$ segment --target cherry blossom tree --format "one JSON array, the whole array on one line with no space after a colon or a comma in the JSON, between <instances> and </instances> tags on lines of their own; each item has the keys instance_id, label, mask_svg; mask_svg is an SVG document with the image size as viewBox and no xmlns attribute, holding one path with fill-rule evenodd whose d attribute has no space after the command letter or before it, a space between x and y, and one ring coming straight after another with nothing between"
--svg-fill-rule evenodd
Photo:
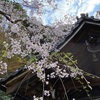
<instances>
[{"instance_id":1,"label":"cherry blossom tree","mask_svg":"<svg viewBox=\"0 0 100 100\"><path fill-rule=\"evenodd\" d=\"M56 44L62 39L70 32L71 28L74 25L70 24L73 22L74 18L69 18L70 22L69 24L65 25L62 24L62 22L57 22L55 26L53 27L49 26L45 26L40 22L41 21L35 18L36 17L31 17L31 18L27 16L25 11L20 5L20 4L13 2L7 1L3 1L1 0L0 4L1 8L0 12L1 16L1 22L0 24L5 33L5 38L6 36L7 40L3 42L4 47L5 49L6 55L3 55L3 57L11 58L12 57L15 55L19 55L23 58L29 56L37 54L41 56L42 59L47 59L48 55L49 57L49 53L54 47L55 49ZM36 1L37 0L33 1L36 2ZM25 1L24 1L25 3L27 2ZM33 2L32 0L31 2Z\"/></svg>"},{"instance_id":2,"label":"cherry blossom tree","mask_svg":"<svg viewBox=\"0 0 100 100\"><path fill-rule=\"evenodd\" d=\"M45 5L44 1L46 1L46 4L50 4L53 8L53 9L57 9L57 6L54 1L56 0L31 0L29 3L27 0L22 0L21 3L24 2L23 5L21 6L19 3L14 2L14 0L13 1L5 0L0 0L0 27L1 25L3 32L4 30L6 40L2 43L3 50L2 51L0 60L0 74L3 74L7 72L7 64L4 59L10 59L17 55L18 57L22 59L26 59L26 61L24 64L24 68L29 69L27 70L32 70L32 72L37 74L37 77L39 77L43 83L49 84L48 80L47 82L46 80L45 73L45 69L51 69L51 67L54 71L49 75L46 75L51 78L56 78L54 77L58 76L61 78L66 78L70 76L74 78L76 78L78 74L79 75L83 76L84 79L86 80L84 76L82 70L80 70L77 66L76 62L72 59L72 55L68 53L67 54L63 53L57 53L56 45L69 34L72 27L74 27L74 21L76 21L76 19L75 18L68 15L65 16L65 19L66 23L64 23L61 21L57 21L54 25L54 26L46 26L42 24L41 20L37 19L35 18L37 17L29 17L26 13L25 9L22 7L23 6L26 6L31 8L31 10L33 9L38 14L42 13L41 8L47 5ZM44 95L50 96L49 95L50 91L48 90L44 90ZM70 74L66 71L67 67L70 71ZM34 100L37 100L37 98L38 97L34 96ZM42 98L41 96L39 100L43 100L43 96ZM63 65L61 65L62 63L60 62L63 62ZM32 12L33 14L35 13L33 12ZM53 52L53 53L50 52L54 51Z\"/></svg>"},{"instance_id":3,"label":"cherry blossom tree","mask_svg":"<svg viewBox=\"0 0 100 100\"><path fill-rule=\"evenodd\" d=\"M100 19L100 10L98 10L95 14L95 18Z\"/></svg>"}]
</instances>

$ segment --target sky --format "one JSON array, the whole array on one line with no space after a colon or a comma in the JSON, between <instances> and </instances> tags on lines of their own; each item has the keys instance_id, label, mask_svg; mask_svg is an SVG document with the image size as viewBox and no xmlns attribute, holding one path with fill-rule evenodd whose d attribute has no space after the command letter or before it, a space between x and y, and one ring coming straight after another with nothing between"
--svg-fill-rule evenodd
<instances>
[{"instance_id":1,"label":"sky","mask_svg":"<svg viewBox=\"0 0 100 100\"><path fill-rule=\"evenodd\" d=\"M81 13L87 13L91 16L95 15L96 11L100 10L100 0L55 0L55 4L57 4L57 9L55 10L53 10L51 6L48 6L50 5L44 7L43 11L43 15L41 17L44 24L46 25L54 23L55 20L63 20L64 22L64 16L68 14L72 16L80 16ZM22 0L16 0L15 1L19 2ZM29 11L31 10L27 9L29 15ZM31 0L26 0L29 1ZM45 1L47 0L43 0ZM69 2L66 2L67 1Z\"/></svg>"},{"instance_id":2,"label":"sky","mask_svg":"<svg viewBox=\"0 0 100 100\"><path fill-rule=\"evenodd\" d=\"M66 0L57 0L58 2L58 10L57 10L52 13L52 11L48 12L43 15L43 20L45 24L52 23L53 23L55 19L60 19L58 20L63 19L63 15L64 16L67 14L74 16L80 16L81 13L88 13L90 17L91 16L95 15L96 11L100 10L100 0L83 0L83 2L80 2L80 0L73 0L76 2L72 3L70 2L70 5L68 5L66 4ZM71 1L72 0L68 0L70 1Z\"/></svg>"}]
</instances>

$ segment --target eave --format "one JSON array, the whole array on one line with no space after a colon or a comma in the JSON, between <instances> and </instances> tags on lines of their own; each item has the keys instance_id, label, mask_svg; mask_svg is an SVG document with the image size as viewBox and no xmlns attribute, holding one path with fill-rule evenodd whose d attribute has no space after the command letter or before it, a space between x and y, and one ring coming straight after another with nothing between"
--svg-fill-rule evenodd
<instances>
[{"instance_id":1,"label":"eave","mask_svg":"<svg viewBox=\"0 0 100 100\"><path fill-rule=\"evenodd\" d=\"M96 28L100 29L100 20L98 19L93 18L95 17L88 17L84 16L84 17L79 18L75 24L74 28L73 26L69 35L65 37L65 39L60 42L56 47L57 50L60 51L72 38L81 30L82 30L83 27L86 27L89 26L87 27L91 26L95 26L94 28L94 30L96 26Z\"/></svg>"}]
</instances>

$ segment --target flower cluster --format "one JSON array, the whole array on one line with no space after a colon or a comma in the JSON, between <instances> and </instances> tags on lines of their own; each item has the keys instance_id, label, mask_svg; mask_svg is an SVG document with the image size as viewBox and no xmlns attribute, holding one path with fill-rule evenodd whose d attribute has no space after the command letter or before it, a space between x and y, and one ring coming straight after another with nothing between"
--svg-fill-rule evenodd
<instances>
[{"instance_id":1,"label":"flower cluster","mask_svg":"<svg viewBox=\"0 0 100 100\"><path fill-rule=\"evenodd\" d=\"M7 71L7 63L6 63L2 61L0 61L0 74L5 74Z\"/></svg>"},{"instance_id":2,"label":"flower cluster","mask_svg":"<svg viewBox=\"0 0 100 100\"><path fill-rule=\"evenodd\" d=\"M43 100L43 97L39 97L33 96L33 100Z\"/></svg>"}]
</instances>

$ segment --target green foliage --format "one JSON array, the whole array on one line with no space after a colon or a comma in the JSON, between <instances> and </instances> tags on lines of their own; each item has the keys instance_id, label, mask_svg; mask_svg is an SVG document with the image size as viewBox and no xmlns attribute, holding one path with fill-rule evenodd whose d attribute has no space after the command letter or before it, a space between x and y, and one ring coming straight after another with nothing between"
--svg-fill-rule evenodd
<instances>
[{"instance_id":1,"label":"green foliage","mask_svg":"<svg viewBox=\"0 0 100 100\"><path fill-rule=\"evenodd\" d=\"M77 60L74 60L74 57L72 53L68 53L60 52L56 53L54 52L51 54L52 56L48 58L53 61L57 61L61 63L63 64L61 65L65 65L69 67L68 68L69 74L74 71L74 72L78 73L79 72L80 73L81 71L81 74L79 74L74 78L78 81L76 82L79 82L83 89L86 91L87 95L87 97L88 95L90 99L91 97L90 96L90 92L92 89L92 88L89 81L86 79L84 75L88 76L92 76L90 75L92 74L86 73L82 70L78 68L77 64Z\"/></svg>"},{"instance_id":2,"label":"green foliage","mask_svg":"<svg viewBox=\"0 0 100 100\"><path fill-rule=\"evenodd\" d=\"M6 57L7 53L7 51L6 50L2 50L2 57Z\"/></svg>"},{"instance_id":3,"label":"green foliage","mask_svg":"<svg viewBox=\"0 0 100 100\"><path fill-rule=\"evenodd\" d=\"M74 57L72 53L68 53L60 52L56 53L54 51L51 55L50 59L51 61L53 57L53 61L54 60L64 63L68 66L75 68L78 66L76 66L77 64L77 60L74 60Z\"/></svg>"},{"instance_id":4,"label":"green foliage","mask_svg":"<svg viewBox=\"0 0 100 100\"><path fill-rule=\"evenodd\" d=\"M37 61L37 57L34 55L33 54L27 62L27 64L30 64Z\"/></svg>"},{"instance_id":5,"label":"green foliage","mask_svg":"<svg viewBox=\"0 0 100 100\"><path fill-rule=\"evenodd\" d=\"M0 90L0 100L11 100L12 96L10 95L6 95L4 92Z\"/></svg>"},{"instance_id":6,"label":"green foliage","mask_svg":"<svg viewBox=\"0 0 100 100\"><path fill-rule=\"evenodd\" d=\"M23 10L22 6L18 3L13 3L14 7L14 9L21 10Z\"/></svg>"},{"instance_id":7,"label":"green foliage","mask_svg":"<svg viewBox=\"0 0 100 100\"><path fill-rule=\"evenodd\" d=\"M2 1L9 2L9 0L0 0Z\"/></svg>"}]
</instances>

